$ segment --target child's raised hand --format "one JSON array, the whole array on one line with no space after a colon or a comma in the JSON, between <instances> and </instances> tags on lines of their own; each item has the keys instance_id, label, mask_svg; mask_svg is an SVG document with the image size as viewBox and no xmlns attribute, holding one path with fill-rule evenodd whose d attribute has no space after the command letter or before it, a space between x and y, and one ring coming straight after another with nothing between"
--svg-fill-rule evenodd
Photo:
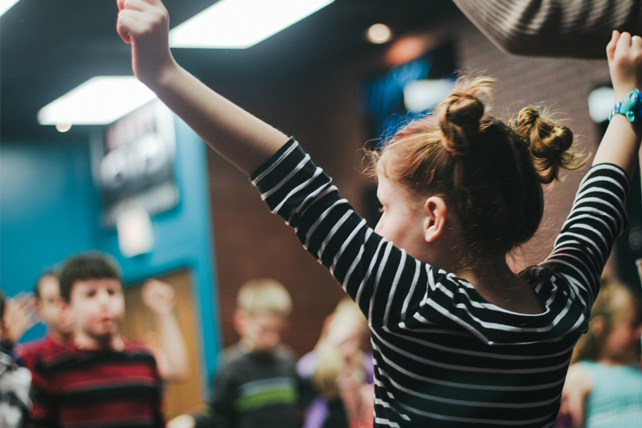
<instances>
[{"instance_id":1,"label":"child's raised hand","mask_svg":"<svg viewBox=\"0 0 642 428\"><path fill-rule=\"evenodd\" d=\"M35 325L36 321L35 315L35 302L33 298L30 294L20 295L13 299L8 300L5 315L5 331L2 336L6 335L9 340L16 343L24 334L28 330Z\"/></svg>"},{"instance_id":2,"label":"child's raised hand","mask_svg":"<svg viewBox=\"0 0 642 428\"><path fill-rule=\"evenodd\" d=\"M621 101L630 91L637 88L642 90L642 38L639 36L631 36L628 32L620 33L617 31L613 31L612 39L607 46L607 57L614 90L617 101Z\"/></svg>"},{"instance_id":3,"label":"child's raised hand","mask_svg":"<svg viewBox=\"0 0 642 428\"><path fill-rule=\"evenodd\" d=\"M132 60L132 67L135 75L145 84L152 85L158 81L167 66L173 64L173 59L169 50L168 38L169 26L169 14L160 0L117 0L119 11L117 23L117 32L124 41L131 44Z\"/></svg>"},{"instance_id":4,"label":"child's raised hand","mask_svg":"<svg viewBox=\"0 0 642 428\"><path fill-rule=\"evenodd\" d=\"M175 295L173 287L167 284L157 280L151 279L144 284L142 290L142 298L145 305L157 315L166 315L171 313L174 307L175 301Z\"/></svg>"}]
</instances>

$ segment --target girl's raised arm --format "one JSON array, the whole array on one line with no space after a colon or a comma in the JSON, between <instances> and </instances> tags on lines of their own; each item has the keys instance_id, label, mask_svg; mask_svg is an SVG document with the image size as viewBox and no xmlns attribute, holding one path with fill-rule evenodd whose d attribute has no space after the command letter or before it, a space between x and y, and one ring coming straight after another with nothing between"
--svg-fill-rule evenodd
<instances>
[{"instance_id":1,"label":"girl's raised arm","mask_svg":"<svg viewBox=\"0 0 642 428\"><path fill-rule=\"evenodd\" d=\"M177 64L171 54L168 43L169 17L166 9L160 0L117 0L119 11L117 26L118 33L126 43L131 43L133 73L146 85L157 94L160 99L189 125L212 148L248 175L254 171L283 145L287 142L288 138L284 134L235 105L213 91Z\"/></svg>"},{"instance_id":2,"label":"girl's raised arm","mask_svg":"<svg viewBox=\"0 0 642 428\"><path fill-rule=\"evenodd\" d=\"M614 31L612 38L607 47L607 56L612 82L616 97L616 101L620 102L632 91L636 89L642 90L642 38L625 33ZM631 179L636 167L642 134L642 118L638 113L636 123L632 123L622 114L615 114L611 121L596 153L593 164L606 163L614 164L624 169ZM641 111L639 103L635 110Z\"/></svg>"}]
</instances>

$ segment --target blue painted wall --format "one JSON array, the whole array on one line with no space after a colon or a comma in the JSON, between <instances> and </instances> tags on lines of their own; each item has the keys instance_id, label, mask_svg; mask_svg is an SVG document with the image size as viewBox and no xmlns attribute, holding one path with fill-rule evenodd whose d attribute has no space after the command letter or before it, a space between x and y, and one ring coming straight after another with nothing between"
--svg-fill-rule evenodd
<instances>
[{"instance_id":1,"label":"blue painted wall","mask_svg":"<svg viewBox=\"0 0 642 428\"><path fill-rule=\"evenodd\" d=\"M190 268L193 280L194 308L201 312L194 315L202 320L200 324L202 341L202 365L207 371L203 376L202 382L209 394L210 380L215 372L220 343L219 315L214 304L215 274L208 182L206 151L206 145L182 120L176 119L176 134L177 146L175 162L175 176L179 185L180 199L178 206L171 210L152 217L154 235L154 249L151 253L127 259L120 254L116 231L98 228L96 248L113 255L121 265L126 283L135 282L183 267Z\"/></svg>"},{"instance_id":2,"label":"blue painted wall","mask_svg":"<svg viewBox=\"0 0 642 428\"><path fill-rule=\"evenodd\" d=\"M152 218L155 246L151 253L127 259L120 254L115 230L106 230L99 225L100 200L91 178L89 145L87 141L56 143L27 143L16 141L3 141L0 147L0 285L7 296L13 296L22 291L32 291L34 283L43 268L60 262L72 254L92 249L106 252L116 257L122 268L125 283L135 282L181 268L188 268L192 276L196 320L201 329L202 366L206 369L202 379L205 392L209 392L210 380L215 372L220 343L219 316L215 305L216 287L207 172L206 147L199 137L180 120L176 119L177 148L175 162L175 175L180 191L180 202L175 208ZM24 341L44 335L44 327L38 326L25 336Z\"/></svg>"},{"instance_id":3,"label":"blue painted wall","mask_svg":"<svg viewBox=\"0 0 642 428\"><path fill-rule=\"evenodd\" d=\"M89 151L87 142L68 142L64 144L34 143L24 143L12 141L2 141L0 148L0 285L7 296L13 296L22 291L32 291L36 279L45 267L53 266L71 254L94 248L99 202L91 180ZM44 334L45 328L39 325L27 334L23 340L31 340Z\"/></svg>"}]
</instances>

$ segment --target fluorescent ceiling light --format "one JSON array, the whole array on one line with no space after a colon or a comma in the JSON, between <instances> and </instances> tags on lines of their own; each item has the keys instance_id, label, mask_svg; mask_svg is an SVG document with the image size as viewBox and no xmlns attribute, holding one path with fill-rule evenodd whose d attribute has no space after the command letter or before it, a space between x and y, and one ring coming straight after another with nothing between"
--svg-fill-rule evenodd
<instances>
[{"instance_id":1,"label":"fluorescent ceiling light","mask_svg":"<svg viewBox=\"0 0 642 428\"><path fill-rule=\"evenodd\" d=\"M0 0L0 16L1 16L15 4L20 0Z\"/></svg>"},{"instance_id":2,"label":"fluorescent ceiling light","mask_svg":"<svg viewBox=\"0 0 642 428\"><path fill-rule=\"evenodd\" d=\"M452 91L454 84L452 80L448 79L432 79L428 80L419 80L410 82L405 85L403 89L405 106L408 111L415 112L422 112L435 107Z\"/></svg>"},{"instance_id":3,"label":"fluorescent ceiling light","mask_svg":"<svg viewBox=\"0 0 642 428\"><path fill-rule=\"evenodd\" d=\"M69 124L76 125L102 125L112 123L127 114L155 99L157 95L132 76L97 76L89 80L41 109L38 114L38 122L43 125Z\"/></svg>"},{"instance_id":4,"label":"fluorescent ceiling light","mask_svg":"<svg viewBox=\"0 0 642 428\"><path fill-rule=\"evenodd\" d=\"M208 48L243 49L248 48L264 40L334 2L334 0L220 0L212 6L171 30L169 36L170 46L180 48Z\"/></svg>"}]
</instances>

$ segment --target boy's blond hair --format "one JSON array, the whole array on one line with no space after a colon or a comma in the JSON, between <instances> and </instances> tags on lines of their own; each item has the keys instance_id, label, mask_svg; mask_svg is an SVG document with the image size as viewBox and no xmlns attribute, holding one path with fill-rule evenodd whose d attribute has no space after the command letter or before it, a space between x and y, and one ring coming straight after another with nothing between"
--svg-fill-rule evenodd
<instances>
[{"instance_id":1,"label":"boy's blond hair","mask_svg":"<svg viewBox=\"0 0 642 428\"><path fill-rule=\"evenodd\" d=\"M237 296L237 309L246 312L249 316L253 316L262 313L268 312L285 318L289 316L292 310L292 301L289 293L285 287L278 281L271 279L255 279L246 282L239 290Z\"/></svg>"}]
</instances>

